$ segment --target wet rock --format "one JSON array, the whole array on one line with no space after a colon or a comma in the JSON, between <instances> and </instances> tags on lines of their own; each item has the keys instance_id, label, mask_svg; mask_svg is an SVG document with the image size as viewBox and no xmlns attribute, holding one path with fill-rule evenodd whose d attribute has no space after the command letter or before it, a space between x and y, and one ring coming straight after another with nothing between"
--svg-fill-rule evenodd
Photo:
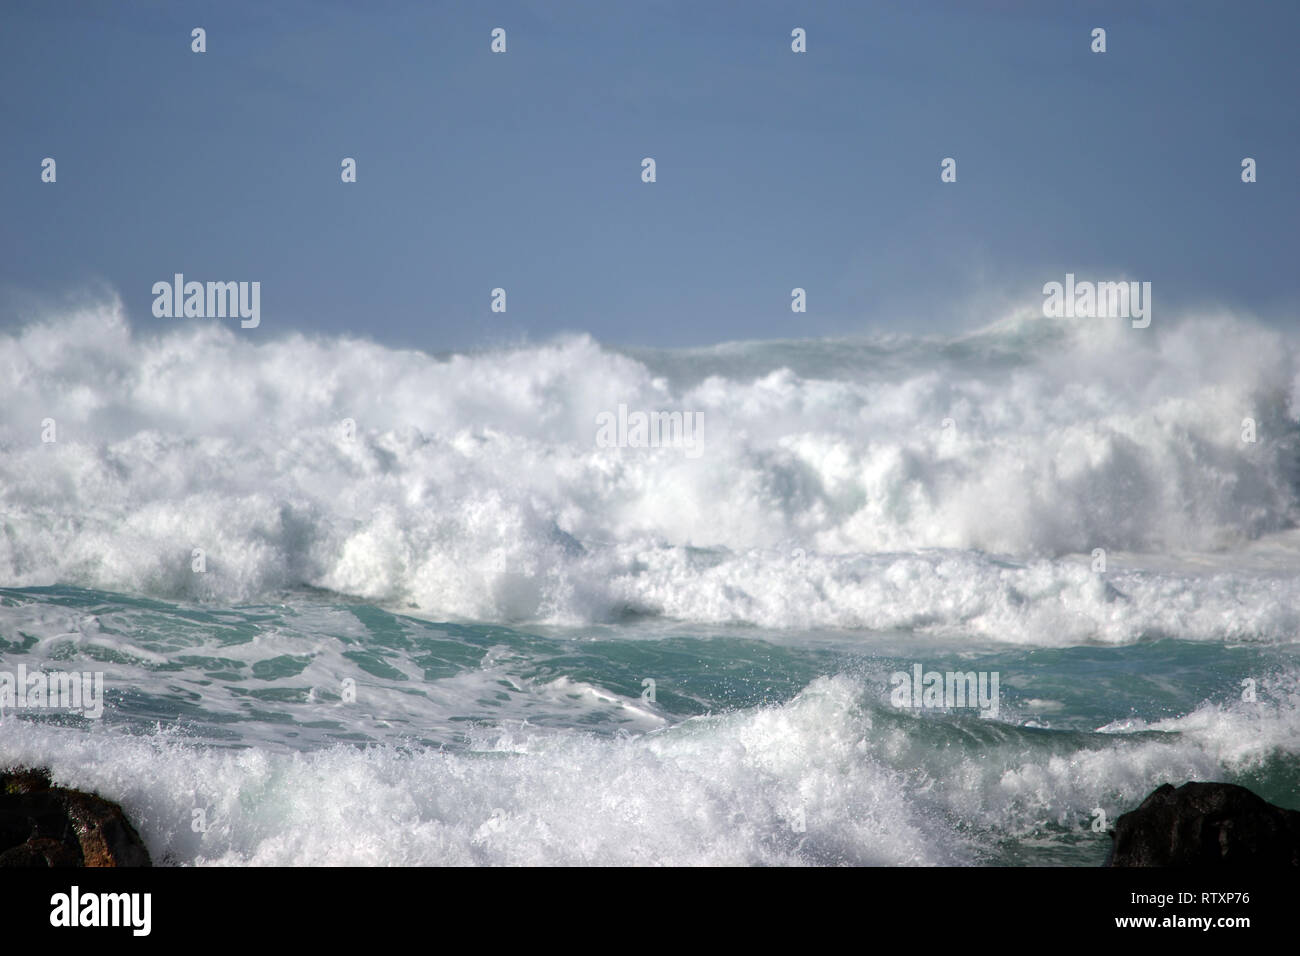
<instances>
[{"instance_id":1,"label":"wet rock","mask_svg":"<svg viewBox=\"0 0 1300 956\"><path fill-rule=\"evenodd\" d=\"M1112 832L1113 847L1104 865L1115 867L1182 866L1300 866L1300 812L1272 805L1246 788L1227 783L1190 783L1176 788L1166 783L1151 793L1138 808L1119 817Z\"/></svg>"},{"instance_id":2,"label":"wet rock","mask_svg":"<svg viewBox=\"0 0 1300 956\"><path fill-rule=\"evenodd\" d=\"M45 836L31 839L0 854L0 867L74 867L83 865L81 859L74 849L63 842Z\"/></svg>"},{"instance_id":3,"label":"wet rock","mask_svg":"<svg viewBox=\"0 0 1300 956\"><path fill-rule=\"evenodd\" d=\"M53 786L46 770L19 768L0 772L0 866L66 867L71 866L117 867L152 865L148 853L138 834L119 806L94 794Z\"/></svg>"}]
</instances>

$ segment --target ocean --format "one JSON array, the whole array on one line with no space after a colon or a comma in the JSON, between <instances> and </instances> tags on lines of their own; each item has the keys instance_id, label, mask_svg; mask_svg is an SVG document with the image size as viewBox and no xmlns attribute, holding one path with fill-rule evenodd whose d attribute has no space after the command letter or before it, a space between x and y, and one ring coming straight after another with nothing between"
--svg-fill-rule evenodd
<instances>
[{"instance_id":1,"label":"ocean","mask_svg":"<svg viewBox=\"0 0 1300 956\"><path fill-rule=\"evenodd\" d=\"M1125 320L1009 316L968 334L730 343L697 349L613 348L582 334L455 355L393 349L358 338L269 334L196 319L146 335L111 302L53 316L0 334L0 765L47 765L58 784L96 790L123 805L158 863L181 865L1100 865L1114 819L1163 782L1234 781L1281 805L1300 809L1300 365L1292 336L1231 314L1188 315L1135 330ZM100 712L4 698L3 677L22 674L102 674ZM597 440L598 423L625 410L693 422L691 441Z\"/></svg>"}]
</instances>

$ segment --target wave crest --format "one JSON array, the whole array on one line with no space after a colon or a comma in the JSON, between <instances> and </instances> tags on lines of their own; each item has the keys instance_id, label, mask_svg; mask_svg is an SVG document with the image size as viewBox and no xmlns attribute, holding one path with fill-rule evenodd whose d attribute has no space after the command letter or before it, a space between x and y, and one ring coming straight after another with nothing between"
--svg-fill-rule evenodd
<instances>
[{"instance_id":1,"label":"wave crest","mask_svg":"<svg viewBox=\"0 0 1300 956\"><path fill-rule=\"evenodd\" d=\"M1291 344L1275 331L1231 317L1198 318L1137 331L1108 320L1006 322L955 340L886 337L838 342L743 343L686 351L613 351L582 335L527 347L439 357L350 338L258 337L197 320L152 338L134 333L117 305L62 316L0 337L0 505L0 582L22 586L61 583L169 596L233 601L304 584L476 620L592 621L632 612L785 626L897 624L873 595L918 567L942 567L916 554L927 549L969 551L955 577L876 597L910 602L907 617L968 625L982 617L961 609L975 594L1004 629L1017 612L987 552L1033 561L1103 550L1138 552L1224 549L1294 526L1298 507L1297 369ZM702 413L703 455L694 459L673 448L604 448L596 445L596 416L619 407ZM1055 563L1057 586L1092 601L1068 564ZM1094 636L1129 632L1098 610ZM57 422L57 442L39 440L47 417ZM194 548L203 549L207 572L191 571ZM1256 421L1257 442L1241 439L1246 417ZM352 441L340 434L344 418L356 422Z\"/></svg>"}]
</instances>

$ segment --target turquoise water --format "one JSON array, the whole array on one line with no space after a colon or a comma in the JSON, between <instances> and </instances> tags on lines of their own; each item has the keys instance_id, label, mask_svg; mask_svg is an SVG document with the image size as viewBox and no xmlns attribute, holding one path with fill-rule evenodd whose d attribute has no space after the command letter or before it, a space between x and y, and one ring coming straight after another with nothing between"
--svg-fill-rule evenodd
<instances>
[{"instance_id":1,"label":"turquoise water","mask_svg":"<svg viewBox=\"0 0 1300 956\"><path fill-rule=\"evenodd\" d=\"M278 602L211 608L67 587L0 589L0 670L103 671L106 705L101 719L34 709L6 714L0 757L18 740L59 750L78 734L132 765L149 746L159 788L188 777L185 752L229 752L253 751L277 761L312 752L418 764L432 754L480 764L500 803L515 795L522 776L498 762L539 761L543 771L581 773L609 760L635 762L637 743L666 741L702 750L740 748L738 761L690 770L692 782L741 814L792 862L955 862L1096 865L1109 842L1091 827L1099 808L1112 820L1165 779L1219 779L1242 783L1274 802L1295 807L1300 789L1295 650L1289 647L1153 639L1121 646L1001 647L966 637L939 638L904 632L805 632L734 628L690 628L660 621L614 626L526 628L428 621L320 592L282 593ZM924 670L999 673L998 719L967 709L902 710L891 702L891 673ZM861 818L886 798L909 820L904 842L888 828L862 843ZM267 851L252 831L228 833L226 852L241 861ZM562 811L600 828L598 774L586 798ZM549 750L569 738L586 749L557 758ZM819 734L844 740L848 749L820 752ZM765 792L803 808L782 813L765 802ZM1240 700L1247 678L1257 682L1257 702ZM768 808L769 819L748 820L755 799ZM166 843L158 850L182 863L185 851ZM364 790L353 795L364 818Z\"/></svg>"}]
</instances>

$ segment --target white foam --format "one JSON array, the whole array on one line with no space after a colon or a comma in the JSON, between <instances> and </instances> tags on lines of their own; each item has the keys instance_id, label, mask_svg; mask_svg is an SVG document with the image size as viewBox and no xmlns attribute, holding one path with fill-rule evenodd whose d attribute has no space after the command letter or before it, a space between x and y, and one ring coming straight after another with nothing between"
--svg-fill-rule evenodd
<instances>
[{"instance_id":1,"label":"white foam","mask_svg":"<svg viewBox=\"0 0 1300 956\"><path fill-rule=\"evenodd\" d=\"M882 768L863 758L865 725L848 683L831 681L782 708L689 721L667 733L613 738L519 728L483 742L479 753L337 749L298 754L201 749L160 738L121 737L20 724L0 738L0 762L45 763L58 782L92 787L123 804L158 862L229 865L658 864L938 863L958 860L960 852L930 833ZM201 809L209 828L196 833L194 810Z\"/></svg>"},{"instance_id":2,"label":"white foam","mask_svg":"<svg viewBox=\"0 0 1300 956\"><path fill-rule=\"evenodd\" d=\"M1096 807L1112 821L1160 783L1213 779L1259 767L1279 746L1296 753L1298 714L1293 682L1266 690L1256 708L1209 703L1167 726L1135 728L1143 732L1031 737L1007 725L979 721L963 729L923 716L872 713L867 684L839 675L815 680L788 704L695 719L652 733L604 737L521 725L483 730L472 751L341 747L305 753L200 748L165 734L143 737L11 722L0 737L0 763L47 764L57 783L95 789L124 805L158 862L207 865L644 864L666 865L959 864L988 859L1008 834L1036 841L1054 826L1073 833L1075 840L1102 840L1088 828ZM194 831L195 810L202 810L207 832Z\"/></svg>"},{"instance_id":3,"label":"white foam","mask_svg":"<svg viewBox=\"0 0 1300 956\"><path fill-rule=\"evenodd\" d=\"M1216 639L1294 635L1294 582L1237 574L1227 561L1213 575L1143 572L1139 556L1107 578L1124 600L1082 569L1094 547L1132 554L1236 549L1286 530L1296 517L1295 356L1279 334L1233 318L1203 318L1137 331L1104 320L1007 322L965 339L735 345L688 352L618 354L585 337L444 359L346 338L255 337L192 320L159 337L134 336L119 307L109 306L30 325L0 338L0 584L73 584L174 598L239 602L305 584L446 618L567 624L616 619L626 611L781 627L959 626L996 638L1126 641L1151 628ZM703 457L672 449L597 448L595 417L624 403L631 408L703 412ZM1259 442L1241 441L1241 420L1257 419ZM58 442L39 441L44 418L58 421ZM207 573L191 572L192 548L205 550ZM356 420L356 440L343 441L338 422ZM1279 566L1298 566L1293 545Z\"/></svg>"}]
</instances>

